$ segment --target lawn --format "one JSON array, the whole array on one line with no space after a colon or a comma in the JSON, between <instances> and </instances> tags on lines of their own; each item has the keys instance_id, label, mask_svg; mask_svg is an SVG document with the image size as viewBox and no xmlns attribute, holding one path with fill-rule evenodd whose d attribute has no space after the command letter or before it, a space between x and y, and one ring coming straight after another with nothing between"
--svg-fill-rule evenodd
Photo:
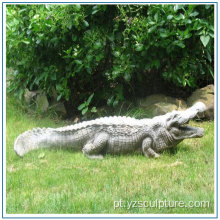
<instances>
[{"instance_id":1,"label":"lawn","mask_svg":"<svg viewBox=\"0 0 220 220\"><path fill-rule=\"evenodd\" d=\"M65 121L53 120L49 117L41 117L27 113L19 107L16 101L12 98L7 97L7 128L6 133L7 139L6 166L6 195L7 201L6 208L6 212L11 214L18 213L20 214L25 213L35 214L46 213L60 214L65 213L72 214L79 213L83 214L106 213L104 214L129 213L139 214L148 213L192 213L196 214L201 213L214 213L214 122L191 122L191 124L205 128L205 137L198 139L191 139L185 140L172 151L166 151L157 159L148 159L141 155L113 156L107 156L102 160L89 160L80 152L75 153L70 151L59 149L55 150L41 149L30 152L21 158L14 153L13 146L16 137L21 133L29 129L36 127L57 127L65 125ZM140 207L145 201L152 202L157 200L170 201L183 201L187 206L191 200L192 202L201 201L208 201L210 205L205 207L150 207Z\"/></svg>"}]
</instances>

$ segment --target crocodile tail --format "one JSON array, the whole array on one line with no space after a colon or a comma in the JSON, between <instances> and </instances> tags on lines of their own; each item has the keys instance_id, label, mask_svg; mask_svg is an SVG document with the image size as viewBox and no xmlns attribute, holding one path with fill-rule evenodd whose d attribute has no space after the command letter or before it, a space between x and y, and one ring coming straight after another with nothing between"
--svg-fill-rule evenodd
<instances>
[{"instance_id":1,"label":"crocodile tail","mask_svg":"<svg viewBox=\"0 0 220 220\"><path fill-rule=\"evenodd\" d=\"M40 147L50 147L50 146L47 140L48 140L48 135L49 137L52 133L52 130L54 129L42 128L36 128L32 130L29 130L19 135L15 141L14 145L14 149L17 154L17 155L22 156L31 150L36 149Z\"/></svg>"}]
</instances>

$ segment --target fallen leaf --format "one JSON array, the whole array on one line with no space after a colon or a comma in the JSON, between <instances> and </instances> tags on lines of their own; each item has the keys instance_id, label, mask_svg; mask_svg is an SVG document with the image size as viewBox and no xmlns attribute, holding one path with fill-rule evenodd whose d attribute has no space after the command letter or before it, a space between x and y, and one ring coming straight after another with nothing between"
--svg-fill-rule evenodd
<instances>
[{"instance_id":1,"label":"fallen leaf","mask_svg":"<svg viewBox=\"0 0 220 220\"><path fill-rule=\"evenodd\" d=\"M169 165L167 166L169 167L175 167L183 164L183 162L179 161L177 161Z\"/></svg>"},{"instance_id":2,"label":"fallen leaf","mask_svg":"<svg viewBox=\"0 0 220 220\"><path fill-rule=\"evenodd\" d=\"M9 172L15 172L19 169L17 168L15 168L14 165L9 166L7 169Z\"/></svg>"},{"instance_id":3,"label":"fallen leaf","mask_svg":"<svg viewBox=\"0 0 220 220\"><path fill-rule=\"evenodd\" d=\"M38 159L41 159L45 157L45 154L44 153L40 153L38 156Z\"/></svg>"}]
</instances>

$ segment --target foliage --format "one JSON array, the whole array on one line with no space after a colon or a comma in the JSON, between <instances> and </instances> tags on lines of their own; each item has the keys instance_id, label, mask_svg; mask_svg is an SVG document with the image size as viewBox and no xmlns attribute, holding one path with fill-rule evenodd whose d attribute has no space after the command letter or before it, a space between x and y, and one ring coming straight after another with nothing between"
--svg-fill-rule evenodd
<instances>
[{"instance_id":1,"label":"foliage","mask_svg":"<svg viewBox=\"0 0 220 220\"><path fill-rule=\"evenodd\" d=\"M93 94L89 96L88 100L81 104L78 108L78 110L82 111L82 115L87 114L85 113L89 110L89 106L92 99L94 95L94 92ZM97 112L96 107L92 107L91 112L96 112L96 110Z\"/></svg>"},{"instance_id":2,"label":"foliage","mask_svg":"<svg viewBox=\"0 0 220 220\"><path fill-rule=\"evenodd\" d=\"M115 106L126 97L134 97L137 87L143 87L151 85L150 74L159 73L159 77L180 87L195 88L214 81L214 5L172 5L168 4L148 5L58 5L54 4L30 5L7 5L7 66L14 69L14 78L9 89L21 97L26 87L31 90L42 89L50 96L54 87L58 95L58 100L62 99L66 101L66 105L73 111L93 94L95 95L89 104L79 108L85 112L89 105L97 106L106 103L111 106Z\"/></svg>"}]
</instances>

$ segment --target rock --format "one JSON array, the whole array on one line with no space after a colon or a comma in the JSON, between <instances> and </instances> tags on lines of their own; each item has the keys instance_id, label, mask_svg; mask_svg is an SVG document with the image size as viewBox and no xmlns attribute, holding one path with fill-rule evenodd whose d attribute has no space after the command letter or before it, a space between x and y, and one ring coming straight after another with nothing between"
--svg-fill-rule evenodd
<instances>
[{"instance_id":1,"label":"rock","mask_svg":"<svg viewBox=\"0 0 220 220\"><path fill-rule=\"evenodd\" d=\"M164 94L154 94L156 95L151 95L143 99L141 99L138 101L139 107L143 108L147 111L151 113L152 116L156 116L165 114L174 110L183 110L187 108L186 102L184 100L171 97L163 95Z\"/></svg>"},{"instance_id":2,"label":"rock","mask_svg":"<svg viewBox=\"0 0 220 220\"><path fill-rule=\"evenodd\" d=\"M35 91L28 91L30 90L26 89L24 95L24 99L27 104L31 104L31 102L35 102L36 104L36 109L40 111L41 112L45 112L48 108L49 106L53 108L56 112L62 115L66 115L66 110L64 105L62 102L58 102L57 99L57 95L55 90L53 87L52 91L52 95L50 103L48 101L46 94L39 90Z\"/></svg>"},{"instance_id":3,"label":"rock","mask_svg":"<svg viewBox=\"0 0 220 220\"><path fill-rule=\"evenodd\" d=\"M41 92L39 91L30 91L27 89L25 89L24 95L24 99L27 104L31 104L31 103L34 99L35 96Z\"/></svg>"},{"instance_id":4,"label":"rock","mask_svg":"<svg viewBox=\"0 0 220 220\"><path fill-rule=\"evenodd\" d=\"M163 115L169 112L171 112L178 109L178 108L175 104L162 102L157 102L159 103L156 103L150 106L150 107L152 110L152 112L154 116Z\"/></svg>"},{"instance_id":5,"label":"rock","mask_svg":"<svg viewBox=\"0 0 220 220\"><path fill-rule=\"evenodd\" d=\"M52 102L57 102L57 98L58 96L55 88L53 86L52 91L52 95L51 96Z\"/></svg>"},{"instance_id":6,"label":"rock","mask_svg":"<svg viewBox=\"0 0 220 220\"><path fill-rule=\"evenodd\" d=\"M15 78L13 73L16 72L11 68L6 68L6 86L7 88L10 87L12 81L13 82L15 79L13 78Z\"/></svg>"},{"instance_id":7,"label":"rock","mask_svg":"<svg viewBox=\"0 0 220 220\"><path fill-rule=\"evenodd\" d=\"M64 104L60 102L58 102L52 105L52 106L54 110L58 113L61 113L62 115L66 115L67 112L66 111Z\"/></svg>"},{"instance_id":8,"label":"rock","mask_svg":"<svg viewBox=\"0 0 220 220\"><path fill-rule=\"evenodd\" d=\"M51 98L50 105L55 111L56 112L59 114L64 116L65 114L66 116L67 111L66 113L66 109L63 102L59 101L57 101L57 98L58 96L55 88L53 86L52 90L52 93L50 97Z\"/></svg>"},{"instance_id":9,"label":"rock","mask_svg":"<svg viewBox=\"0 0 220 220\"><path fill-rule=\"evenodd\" d=\"M74 122L74 124L78 123L80 120L78 117L76 117L73 122Z\"/></svg>"},{"instance_id":10,"label":"rock","mask_svg":"<svg viewBox=\"0 0 220 220\"><path fill-rule=\"evenodd\" d=\"M48 109L49 105L47 98L47 97L44 93L42 94L38 94L36 100L36 104L37 108L40 112L44 112Z\"/></svg>"},{"instance_id":11,"label":"rock","mask_svg":"<svg viewBox=\"0 0 220 220\"><path fill-rule=\"evenodd\" d=\"M206 105L207 109L203 114L199 115L201 119L202 118L210 120L214 120L214 85L212 84L200 89L198 89L192 93L192 95L187 99L187 103L189 107L190 107L197 102L200 101L204 103Z\"/></svg>"},{"instance_id":12,"label":"rock","mask_svg":"<svg viewBox=\"0 0 220 220\"><path fill-rule=\"evenodd\" d=\"M178 109L186 109L187 107L187 105L185 101L181 99L171 97L163 95L164 94L156 94L148 96L146 98L142 99L139 100L139 106L142 107L150 107L148 106L153 105L157 103L168 103L176 105Z\"/></svg>"}]
</instances>

